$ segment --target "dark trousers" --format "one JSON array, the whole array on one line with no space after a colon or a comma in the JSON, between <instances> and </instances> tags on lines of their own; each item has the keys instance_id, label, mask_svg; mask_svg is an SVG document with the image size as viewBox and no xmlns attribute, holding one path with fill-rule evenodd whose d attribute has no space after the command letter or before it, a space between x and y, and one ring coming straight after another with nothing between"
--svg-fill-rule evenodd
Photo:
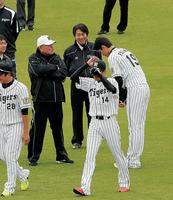
<instances>
[{"instance_id":1,"label":"dark trousers","mask_svg":"<svg viewBox=\"0 0 173 200\"><path fill-rule=\"evenodd\" d=\"M89 111L89 102L88 93L79 89L76 88L74 83L72 81L71 86L71 97L72 115L72 120L73 130L73 134L72 141L71 139L72 144L77 143L82 144L82 142L84 138L83 129L83 105L85 102L86 111L88 122L88 127L91 119L92 118L88 115Z\"/></svg>"},{"instance_id":2,"label":"dark trousers","mask_svg":"<svg viewBox=\"0 0 173 200\"><path fill-rule=\"evenodd\" d=\"M30 136L30 141L28 145L28 158L30 162L36 162L39 158L42 151L43 143L45 132L47 121L47 119L49 119L51 130L52 128L52 133L54 141L54 143L56 151L56 160L60 160L66 158L68 156L64 146L64 139L62 126L63 118L62 102L56 103L46 103L38 102L34 104L35 115L31 123Z\"/></svg>"},{"instance_id":3,"label":"dark trousers","mask_svg":"<svg viewBox=\"0 0 173 200\"><path fill-rule=\"evenodd\" d=\"M26 0L17 0L17 14L19 22L19 25L22 27L26 26L25 25L29 26L33 26L34 25L35 11L35 0L27 0L27 11L28 15L26 18L25 4Z\"/></svg>"},{"instance_id":4,"label":"dark trousers","mask_svg":"<svg viewBox=\"0 0 173 200\"><path fill-rule=\"evenodd\" d=\"M106 0L103 13L103 23L101 27L101 29L105 30L109 32L110 25L109 27L109 25L112 13L112 10L116 2L116 0ZM128 0L119 0L120 6L120 21L117 27L118 30L123 31L126 29L128 20Z\"/></svg>"}]
</instances>

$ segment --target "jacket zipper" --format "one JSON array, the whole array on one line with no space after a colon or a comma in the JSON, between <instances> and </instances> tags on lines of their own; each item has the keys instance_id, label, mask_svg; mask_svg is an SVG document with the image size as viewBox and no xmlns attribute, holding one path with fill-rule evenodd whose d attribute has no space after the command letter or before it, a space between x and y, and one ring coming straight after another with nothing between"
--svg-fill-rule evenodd
<instances>
[{"instance_id":1,"label":"jacket zipper","mask_svg":"<svg viewBox=\"0 0 173 200\"><path fill-rule=\"evenodd\" d=\"M84 50L83 51L83 63L85 63L85 59ZM85 72L84 70L85 73L86 78L87 76L87 69L85 69Z\"/></svg>"},{"instance_id":2,"label":"jacket zipper","mask_svg":"<svg viewBox=\"0 0 173 200\"><path fill-rule=\"evenodd\" d=\"M55 86L55 82L53 81L54 93L55 101L56 103L56 93Z\"/></svg>"}]
</instances>

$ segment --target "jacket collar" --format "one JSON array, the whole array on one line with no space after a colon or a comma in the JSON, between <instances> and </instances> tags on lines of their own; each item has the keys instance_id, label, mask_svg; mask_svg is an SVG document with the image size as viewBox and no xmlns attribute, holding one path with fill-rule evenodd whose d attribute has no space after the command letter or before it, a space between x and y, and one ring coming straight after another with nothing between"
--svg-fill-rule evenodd
<instances>
[{"instance_id":1,"label":"jacket collar","mask_svg":"<svg viewBox=\"0 0 173 200\"><path fill-rule=\"evenodd\" d=\"M88 48L88 43L87 41L84 45L80 45L77 41L76 43L76 39L74 43L74 44L78 50L82 50L81 51Z\"/></svg>"},{"instance_id":2,"label":"jacket collar","mask_svg":"<svg viewBox=\"0 0 173 200\"><path fill-rule=\"evenodd\" d=\"M5 6L5 4L1 9L0 7L0 11L4 10Z\"/></svg>"}]
</instances>

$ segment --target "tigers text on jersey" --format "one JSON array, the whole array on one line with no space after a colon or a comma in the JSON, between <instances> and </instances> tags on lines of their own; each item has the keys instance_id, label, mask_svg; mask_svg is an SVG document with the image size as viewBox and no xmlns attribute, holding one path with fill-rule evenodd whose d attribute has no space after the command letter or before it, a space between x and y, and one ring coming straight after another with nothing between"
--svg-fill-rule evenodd
<instances>
[{"instance_id":1,"label":"tigers text on jersey","mask_svg":"<svg viewBox=\"0 0 173 200\"><path fill-rule=\"evenodd\" d=\"M113 49L108 58L110 69L111 72L113 77L120 76L123 78L123 86L127 87L134 87L132 86L147 84L146 78L144 73L136 57L129 51L125 49L120 48L116 48L114 49Z\"/></svg>"},{"instance_id":2,"label":"tigers text on jersey","mask_svg":"<svg viewBox=\"0 0 173 200\"><path fill-rule=\"evenodd\" d=\"M22 109L31 107L31 105L29 101L29 96L27 87L22 83L16 80L14 80L14 82L9 87L5 88L2 87L2 84L0 84L0 125L6 125L13 124L17 123L22 122L22 113L21 111Z\"/></svg>"},{"instance_id":3,"label":"tigers text on jersey","mask_svg":"<svg viewBox=\"0 0 173 200\"><path fill-rule=\"evenodd\" d=\"M107 90L101 81L99 82L91 78L80 77L79 80L80 80L79 84L77 83L76 82L76 87L85 91L88 92L89 99L90 103L90 107L89 114L91 117L98 116L109 116L116 115L118 114L118 110L119 96L118 84L114 78L108 78L108 82L109 81L116 87L117 91L116 95L112 93Z\"/></svg>"}]
</instances>

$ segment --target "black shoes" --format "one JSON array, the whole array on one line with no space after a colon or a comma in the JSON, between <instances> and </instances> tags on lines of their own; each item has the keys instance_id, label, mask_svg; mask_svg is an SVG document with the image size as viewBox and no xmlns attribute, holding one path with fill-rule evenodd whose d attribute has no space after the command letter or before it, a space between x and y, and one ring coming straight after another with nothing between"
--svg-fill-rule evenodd
<instances>
[{"instance_id":1,"label":"black shoes","mask_svg":"<svg viewBox=\"0 0 173 200\"><path fill-rule=\"evenodd\" d=\"M102 29L96 34L99 35L106 34L110 31L107 31Z\"/></svg>"},{"instance_id":2,"label":"black shoes","mask_svg":"<svg viewBox=\"0 0 173 200\"><path fill-rule=\"evenodd\" d=\"M25 31L26 30L24 25L22 26L20 26L20 31Z\"/></svg>"},{"instance_id":3,"label":"black shoes","mask_svg":"<svg viewBox=\"0 0 173 200\"><path fill-rule=\"evenodd\" d=\"M36 162L29 162L29 165L32 166L37 166L39 164Z\"/></svg>"},{"instance_id":4,"label":"black shoes","mask_svg":"<svg viewBox=\"0 0 173 200\"><path fill-rule=\"evenodd\" d=\"M35 30L34 29L34 26L28 26L28 30L31 31Z\"/></svg>"},{"instance_id":5,"label":"black shoes","mask_svg":"<svg viewBox=\"0 0 173 200\"><path fill-rule=\"evenodd\" d=\"M56 162L58 164L65 164L66 163L73 164L74 162L75 161L71 160L67 157L68 158L59 159L61 160L57 159Z\"/></svg>"},{"instance_id":6,"label":"black shoes","mask_svg":"<svg viewBox=\"0 0 173 200\"><path fill-rule=\"evenodd\" d=\"M72 144L72 148L74 149L78 149L81 148L81 144L77 143L73 143L75 144Z\"/></svg>"},{"instance_id":7,"label":"black shoes","mask_svg":"<svg viewBox=\"0 0 173 200\"><path fill-rule=\"evenodd\" d=\"M20 31L25 31L26 29L25 25L21 25L23 26L20 26ZM31 31L35 30L34 29L34 26L28 26L28 30Z\"/></svg>"},{"instance_id":8,"label":"black shoes","mask_svg":"<svg viewBox=\"0 0 173 200\"><path fill-rule=\"evenodd\" d=\"M99 35L106 34L110 31L107 31L102 29L96 34ZM117 34L124 34L125 32L121 30L119 30L118 29Z\"/></svg>"},{"instance_id":9,"label":"black shoes","mask_svg":"<svg viewBox=\"0 0 173 200\"><path fill-rule=\"evenodd\" d=\"M118 29L117 34L124 34L125 32L121 30L119 30Z\"/></svg>"}]
</instances>

